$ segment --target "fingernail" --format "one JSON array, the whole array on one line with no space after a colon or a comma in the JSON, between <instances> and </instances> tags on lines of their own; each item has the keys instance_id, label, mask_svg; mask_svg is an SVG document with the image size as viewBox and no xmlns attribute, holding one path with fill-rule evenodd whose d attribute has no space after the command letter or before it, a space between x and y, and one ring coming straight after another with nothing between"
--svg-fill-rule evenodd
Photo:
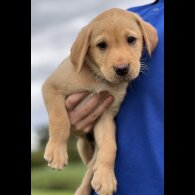
<instances>
[{"instance_id":1,"label":"fingernail","mask_svg":"<svg viewBox=\"0 0 195 195\"><path fill-rule=\"evenodd\" d=\"M114 97L110 95L107 97L108 101L112 102L114 99Z\"/></svg>"}]
</instances>

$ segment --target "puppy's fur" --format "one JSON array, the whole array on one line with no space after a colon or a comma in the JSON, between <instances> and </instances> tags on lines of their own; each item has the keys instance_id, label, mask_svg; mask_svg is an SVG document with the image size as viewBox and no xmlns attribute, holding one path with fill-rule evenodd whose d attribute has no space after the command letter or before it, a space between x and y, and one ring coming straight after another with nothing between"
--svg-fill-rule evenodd
<instances>
[{"instance_id":1,"label":"puppy's fur","mask_svg":"<svg viewBox=\"0 0 195 195\"><path fill-rule=\"evenodd\" d=\"M43 86L42 90L45 104L48 112L49 120L49 140L46 147L44 158L48 161L48 165L52 168L60 170L68 164L67 143L70 133L71 127L65 106L65 98L70 94L82 91L87 91L98 93L103 90L108 91L115 98L112 104L96 122L94 128L93 133L95 140L95 148L89 141L85 135L78 138L78 150L83 161L88 167L81 185L75 193L77 195L89 195L91 191L91 185L96 192L100 195L111 195L116 191L117 183L114 172L114 165L116 153L115 132L115 127L114 118L125 95L128 82L137 77L140 71L140 60L144 46L146 46L148 53L151 54L157 44L157 34L155 29L148 23L142 20L137 14L119 9L115 8L104 12L98 16L82 29L72 47L70 56L66 58L46 81ZM129 69L124 71L124 67Z\"/></svg>"}]
</instances>

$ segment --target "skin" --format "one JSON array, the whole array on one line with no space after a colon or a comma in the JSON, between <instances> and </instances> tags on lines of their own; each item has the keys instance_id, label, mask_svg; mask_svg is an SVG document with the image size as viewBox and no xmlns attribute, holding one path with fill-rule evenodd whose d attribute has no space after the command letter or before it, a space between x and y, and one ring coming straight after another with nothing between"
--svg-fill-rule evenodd
<instances>
[{"instance_id":1,"label":"skin","mask_svg":"<svg viewBox=\"0 0 195 195\"><path fill-rule=\"evenodd\" d=\"M109 95L107 91L103 91L98 94L93 96L82 105L79 109L75 110L75 107L85 98L90 94L86 91L78 93L75 93L69 96L68 97L65 101L65 105L67 110L71 125L74 127L74 133L78 135L85 134L89 132L93 127L96 121L112 103L114 100L113 96ZM95 115L95 118L90 116ZM100 105L99 102L103 102Z\"/></svg>"}]
</instances>

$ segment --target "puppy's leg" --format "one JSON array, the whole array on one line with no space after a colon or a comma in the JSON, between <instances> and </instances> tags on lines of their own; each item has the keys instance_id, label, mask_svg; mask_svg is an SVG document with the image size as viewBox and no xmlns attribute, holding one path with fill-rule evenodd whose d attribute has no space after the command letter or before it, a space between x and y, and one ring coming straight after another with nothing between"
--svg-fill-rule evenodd
<instances>
[{"instance_id":1,"label":"puppy's leg","mask_svg":"<svg viewBox=\"0 0 195 195\"><path fill-rule=\"evenodd\" d=\"M52 87L51 87L46 84L44 84L43 89L43 95L45 104L48 112L49 120L49 140L46 147L44 157L48 162L48 166L55 169L59 170L63 169L64 166L68 164L67 145L67 141L69 137L70 131L70 124L69 120L68 115L65 109L65 97L57 90Z\"/></svg>"},{"instance_id":2,"label":"puppy's leg","mask_svg":"<svg viewBox=\"0 0 195 195\"><path fill-rule=\"evenodd\" d=\"M91 181L93 174L93 169L95 158L96 158L94 150L92 146L92 143L89 142L85 136L84 137L80 137L77 143L78 150L82 160L85 165L87 165L87 170L84 176L81 184L77 190L74 195L90 195L92 190L91 185Z\"/></svg>"},{"instance_id":3,"label":"puppy's leg","mask_svg":"<svg viewBox=\"0 0 195 195\"><path fill-rule=\"evenodd\" d=\"M91 195L92 189L91 185L91 181L93 176L93 169L95 162L96 156L96 152L94 152L94 155L90 162L89 162L87 166L87 170L84 176L81 184L77 190L74 195Z\"/></svg>"},{"instance_id":4,"label":"puppy's leg","mask_svg":"<svg viewBox=\"0 0 195 195\"><path fill-rule=\"evenodd\" d=\"M108 113L104 113L100 119L97 123L94 130L96 142L98 147L97 158L94 167L94 175L92 181L92 186L96 192L100 195L111 195L116 191L117 183L114 172L114 166L116 154L115 130L115 124L113 120L113 116L112 115Z\"/></svg>"},{"instance_id":5,"label":"puppy's leg","mask_svg":"<svg viewBox=\"0 0 195 195\"><path fill-rule=\"evenodd\" d=\"M88 140L86 136L82 136L84 137L79 137L78 141L77 142L77 148L80 156L84 164L84 165L88 165L88 164L91 160L94 154L94 149L91 142L89 141Z\"/></svg>"}]
</instances>

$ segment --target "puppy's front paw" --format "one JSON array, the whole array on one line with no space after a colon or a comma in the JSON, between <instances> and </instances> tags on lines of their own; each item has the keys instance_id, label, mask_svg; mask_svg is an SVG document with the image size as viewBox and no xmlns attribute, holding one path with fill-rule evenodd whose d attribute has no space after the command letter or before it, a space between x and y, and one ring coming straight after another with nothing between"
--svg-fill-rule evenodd
<instances>
[{"instance_id":1,"label":"puppy's front paw","mask_svg":"<svg viewBox=\"0 0 195 195\"><path fill-rule=\"evenodd\" d=\"M91 183L93 188L98 194L99 195L112 195L114 191L115 192L116 192L117 186L117 182L115 177L114 170L111 169L104 166L97 166L99 167L95 167L95 170L93 178Z\"/></svg>"},{"instance_id":2,"label":"puppy's front paw","mask_svg":"<svg viewBox=\"0 0 195 195\"><path fill-rule=\"evenodd\" d=\"M48 160L48 166L54 169L58 170L62 170L68 163L67 147L65 143L58 143L50 141L47 144L45 151L44 158L47 162Z\"/></svg>"}]
</instances>

